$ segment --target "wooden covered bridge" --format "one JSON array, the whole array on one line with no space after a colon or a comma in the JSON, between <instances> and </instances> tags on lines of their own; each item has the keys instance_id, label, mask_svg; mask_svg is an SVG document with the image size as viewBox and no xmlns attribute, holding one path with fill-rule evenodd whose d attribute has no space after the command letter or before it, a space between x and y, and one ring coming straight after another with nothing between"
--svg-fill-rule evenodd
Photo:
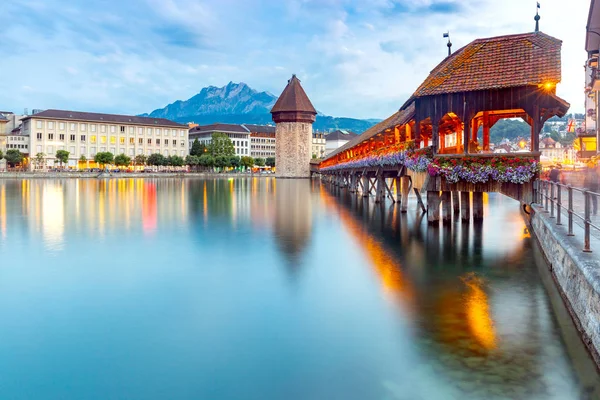
<instances>
[{"instance_id":1,"label":"wooden covered bridge","mask_svg":"<svg viewBox=\"0 0 600 400\"><path fill-rule=\"evenodd\" d=\"M440 220L440 202L444 219L450 219L453 202L455 211L459 210L459 196L464 220L470 219L470 196L473 200L473 218L482 218L483 192L500 192L524 203L530 203L533 198L533 183L539 172L539 135L546 120L553 116L565 116L570 104L556 96L556 86L561 80L561 41L541 32L476 39L449 56L433 69L427 78L397 112L327 156L318 166L318 171L331 184L366 196L373 195L378 203L388 197L393 201L400 201L402 211L406 211L409 192L414 189L421 207L426 210L420 194L426 193L430 221ZM508 153L492 153L489 129L502 118L521 118L531 126L531 136L519 139L520 151Z\"/></svg>"}]
</instances>

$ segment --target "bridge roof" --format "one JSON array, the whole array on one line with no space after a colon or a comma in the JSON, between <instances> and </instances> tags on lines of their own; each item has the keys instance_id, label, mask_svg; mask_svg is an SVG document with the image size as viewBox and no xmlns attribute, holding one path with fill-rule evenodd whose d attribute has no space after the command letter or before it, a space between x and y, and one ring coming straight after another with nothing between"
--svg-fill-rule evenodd
<instances>
[{"instance_id":1,"label":"bridge roof","mask_svg":"<svg viewBox=\"0 0 600 400\"><path fill-rule=\"evenodd\" d=\"M478 39L461 48L445 59L433 69L427 78L417 89L411 98L442 94L533 85L537 85L550 82L555 84L561 81L561 47L562 41L541 32L527 33Z\"/></svg>"},{"instance_id":2,"label":"bridge roof","mask_svg":"<svg viewBox=\"0 0 600 400\"><path fill-rule=\"evenodd\" d=\"M345 144L332 152L325 157L325 160L355 146L358 144L368 140L389 128L404 124L410 121L414 117L415 109L414 103L411 103L408 107L395 113L391 116L368 129L360 135L355 137Z\"/></svg>"}]
</instances>

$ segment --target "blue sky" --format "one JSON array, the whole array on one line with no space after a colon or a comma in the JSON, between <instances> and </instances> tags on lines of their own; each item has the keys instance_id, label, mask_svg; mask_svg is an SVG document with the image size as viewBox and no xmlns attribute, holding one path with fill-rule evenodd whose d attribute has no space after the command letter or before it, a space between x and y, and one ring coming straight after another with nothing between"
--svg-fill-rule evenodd
<instances>
[{"instance_id":1,"label":"blue sky","mask_svg":"<svg viewBox=\"0 0 600 400\"><path fill-rule=\"evenodd\" d=\"M129 114L148 112L179 99L187 99L207 85L223 86L230 81L245 82L255 89L279 94L293 72L298 75L316 108L329 115L362 118L385 118L398 108L447 52L442 33L449 29L455 50L478 37L533 31L535 0L206 0L3 0L3 24L0 35L3 51L0 85L0 108L20 112L25 108L56 108ZM557 93L572 104L572 111L582 112L585 52L583 48L589 0L541 0L541 30L563 40L563 80Z\"/></svg>"}]
</instances>

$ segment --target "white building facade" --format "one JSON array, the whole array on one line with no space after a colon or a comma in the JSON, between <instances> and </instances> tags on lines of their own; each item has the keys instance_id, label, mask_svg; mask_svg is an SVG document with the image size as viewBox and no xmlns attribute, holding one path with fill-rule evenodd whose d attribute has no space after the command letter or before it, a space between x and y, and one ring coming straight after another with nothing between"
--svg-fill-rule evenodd
<instances>
[{"instance_id":1,"label":"white building facade","mask_svg":"<svg viewBox=\"0 0 600 400\"><path fill-rule=\"evenodd\" d=\"M65 150L69 152L68 168L75 168L82 165L78 162L83 157L92 161L97 152L109 152L115 155L124 154L132 158L139 155L161 154L165 156L178 156L185 157L188 153L188 127L166 119L57 110L47 110L22 118L22 134L30 137L30 157L34 159L39 152L45 155L45 166L52 167L55 163L55 155L58 150ZM35 167L32 161L31 170Z\"/></svg>"},{"instance_id":2,"label":"white building facade","mask_svg":"<svg viewBox=\"0 0 600 400\"><path fill-rule=\"evenodd\" d=\"M227 124L218 123L210 125L198 126L189 129L188 140L188 153L191 148L195 140L198 139L200 143L209 146L212 140L212 135L215 133L223 133L231 139L235 149L235 155L240 157L245 156L250 156L250 131L242 125L234 124Z\"/></svg>"}]
</instances>

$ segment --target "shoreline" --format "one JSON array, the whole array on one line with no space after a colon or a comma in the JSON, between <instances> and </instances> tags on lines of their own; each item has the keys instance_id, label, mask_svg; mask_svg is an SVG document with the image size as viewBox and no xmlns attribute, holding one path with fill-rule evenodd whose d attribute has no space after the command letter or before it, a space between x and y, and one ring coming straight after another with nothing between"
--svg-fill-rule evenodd
<instances>
[{"instance_id":1,"label":"shoreline","mask_svg":"<svg viewBox=\"0 0 600 400\"><path fill-rule=\"evenodd\" d=\"M257 177L260 178L275 177L275 174L228 173L202 172L188 172L184 173L176 172L126 173L110 173L110 174L94 172L95 173L87 172L0 172L0 180L7 179L116 179L139 178L234 178L253 178Z\"/></svg>"}]
</instances>

